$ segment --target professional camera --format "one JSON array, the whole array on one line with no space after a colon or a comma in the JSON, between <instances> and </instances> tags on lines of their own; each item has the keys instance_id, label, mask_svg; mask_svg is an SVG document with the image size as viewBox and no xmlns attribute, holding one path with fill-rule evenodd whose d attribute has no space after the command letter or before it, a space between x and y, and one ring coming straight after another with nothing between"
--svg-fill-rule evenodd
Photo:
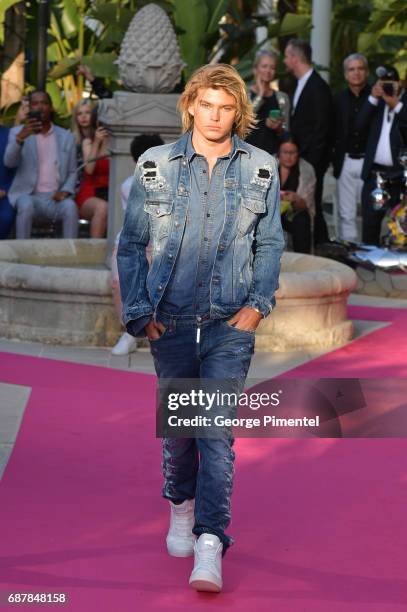
<instances>
[{"instance_id":1,"label":"professional camera","mask_svg":"<svg viewBox=\"0 0 407 612\"><path fill-rule=\"evenodd\" d=\"M400 92L399 76L398 72L395 68L387 66L379 66L376 70L376 75L380 81L384 93L388 96L397 96Z\"/></svg>"}]
</instances>

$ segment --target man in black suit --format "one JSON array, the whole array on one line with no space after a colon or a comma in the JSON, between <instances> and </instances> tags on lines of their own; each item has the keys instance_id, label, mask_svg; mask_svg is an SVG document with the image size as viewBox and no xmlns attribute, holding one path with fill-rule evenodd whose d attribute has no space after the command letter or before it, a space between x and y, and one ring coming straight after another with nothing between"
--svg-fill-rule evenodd
<instances>
[{"instance_id":1,"label":"man in black suit","mask_svg":"<svg viewBox=\"0 0 407 612\"><path fill-rule=\"evenodd\" d=\"M290 124L292 135L298 143L300 148L300 155L314 166L317 181L316 185L315 200L316 209L314 224L314 243L318 244L329 239L328 232L321 205L324 175L330 162L330 154L332 143L332 132L333 104L331 92L329 86L313 68L311 61L312 50L308 42L297 39L291 39L286 46L284 62L288 70L293 73L297 80L297 86L292 101L292 114Z\"/></svg>"},{"instance_id":2,"label":"man in black suit","mask_svg":"<svg viewBox=\"0 0 407 612\"><path fill-rule=\"evenodd\" d=\"M349 86L334 96L335 120L335 136L333 156L333 163L334 175L337 180L337 189L339 232L339 237L344 240L354 242L358 239L356 222L357 214L357 205L361 200L361 194L363 183L361 176L366 147L367 131L360 132L356 126L356 120L370 92L368 84L368 63L365 57L357 52L348 56L343 63L345 79Z\"/></svg>"},{"instance_id":3,"label":"man in black suit","mask_svg":"<svg viewBox=\"0 0 407 612\"><path fill-rule=\"evenodd\" d=\"M357 119L358 128L362 131L368 128L368 134L365 158L362 171L362 178L364 182L362 193L362 239L365 243L379 245L380 238L381 222L386 209L374 210L370 196L376 185L376 176L378 171L387 179L386 190L390 195L389 206L393 207L399 202L402 182L402 168L398 160L400 149L407 147L407 92L402 89L397 70L391 67L379 67L375 73L379 77L363 107Z\"/></svg>"}]
</instances>

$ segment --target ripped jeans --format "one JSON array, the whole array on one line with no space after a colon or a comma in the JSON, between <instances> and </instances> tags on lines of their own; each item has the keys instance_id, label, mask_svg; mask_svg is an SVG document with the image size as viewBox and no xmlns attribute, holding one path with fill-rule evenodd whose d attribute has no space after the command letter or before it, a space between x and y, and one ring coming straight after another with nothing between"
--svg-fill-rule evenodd
<instances>
[{"instance_id":1,"label":"ripped jeans","mask_svg":"<svg viewBox=\"0 0 407 612\"><path fill-rule=\"evenodd\" d=\"M234 539L224 533L231 520L231 499L234 470L233 436L230 432L219 438L163 438L163 472L164 478L163 497L175 502L181 502L187 499L195 499L195 523L192 532L199 537L203 533L211 533L218 536L223 544L223 556ZM255 333L236 329L223 320L210 320L206 316L201 317L199 339L197 343L197 316L175 317L161 313L156 317L166 328L161 337L151 342L151 349L158 378L164 379L185 378L192 379L227 379L228 392L232 389L238 396L242 392L254 349Z\"/></svg>"}]
</instances>

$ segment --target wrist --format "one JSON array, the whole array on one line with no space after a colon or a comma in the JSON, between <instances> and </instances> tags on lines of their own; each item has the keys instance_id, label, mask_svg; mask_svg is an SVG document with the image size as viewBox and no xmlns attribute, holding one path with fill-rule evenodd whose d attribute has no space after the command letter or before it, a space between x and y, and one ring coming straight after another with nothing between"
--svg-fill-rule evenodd
<instances>
[{"instance_id":1,"label":"wrist","mask_svg":"<svg viewBox=\"0 0 407 612\"><path fill-rule=\"evenodd\" d=\"M258 313L261 317L262 318L264 318L264 314L257 308L253 306L250 306L251 309Z\"/></svg>"}]
</instances>

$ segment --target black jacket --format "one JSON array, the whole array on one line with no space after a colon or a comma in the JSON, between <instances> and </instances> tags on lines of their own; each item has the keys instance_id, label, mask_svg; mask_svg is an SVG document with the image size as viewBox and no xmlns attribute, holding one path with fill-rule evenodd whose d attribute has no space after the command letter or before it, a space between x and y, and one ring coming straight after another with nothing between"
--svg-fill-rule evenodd
<instances>
[{"instance_id":1,"label":"black jacket","mask_svg":"<svg viewBox=\"0 0 407 612\"><path fill-rule=\"evenodd\" d=\"M333 137L333 103L331 91L328 85L314 69L298 99L295 110L292 115L290 125L292 134L299 144L301 156L312 164L317 174L324 173L329 164Z\"/></svg>"},{"instance_id":2,"label":"black jacket","mask_svg":"<svg viewBox=\"0 0 407 612\"><path fill-rule=\"evenodd\" d=\"M342 170L344 160L349 136L351 101L350 91L348 88L336 94L334 98L335 126L335 134L332 159L333 165L334 177L338 178ZM361 106L359 113L362 111L363 105L367 98L370 92L370 87L366 87L360 94L361 98L360 102ZM360 153L366 153L362 149ZM363 140L366 140L364 135Z\"/></svg>"},{"instance_id":3,"label":"black jacket","mask_svg":"<svg viewBox=\"0 0 407 612\"><path fill-rule=\"evenodd\" d=\"M380 99L378 105L373 105L367 99L358 117L357 124L360 130L368 128L368 136L365 159L362 171L362 179L367 180L370 176L376 152L377 147L380 137L385 107L385 101ZM400 149L407 146L407 93L405 90L400 98L403 105L399 113L395 113L394 119L390 133L390 144L394 164L392 169L401 171L401 167L398 161L398 157Z\"/></svg>"}]
</instances>

